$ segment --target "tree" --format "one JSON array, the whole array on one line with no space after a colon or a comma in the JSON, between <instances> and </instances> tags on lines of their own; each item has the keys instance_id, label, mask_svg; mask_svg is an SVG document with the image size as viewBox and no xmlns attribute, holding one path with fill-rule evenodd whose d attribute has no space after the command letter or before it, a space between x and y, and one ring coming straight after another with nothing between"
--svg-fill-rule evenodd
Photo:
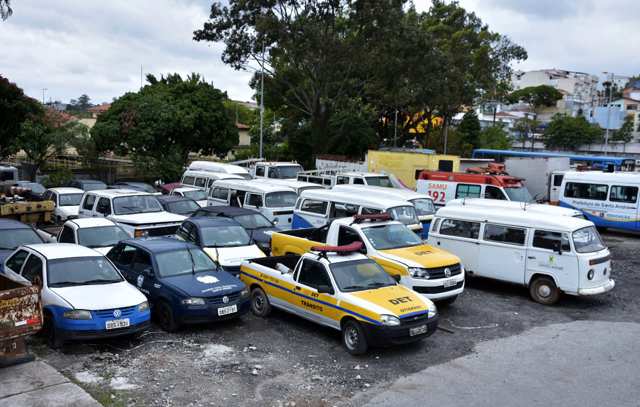
<instances>
[{"instance_id":1,"label":"tree","mask_svg":"<svg viewBox=\"0 0 640 407\"><path fill-rule=\"evenodd\" d=\"M28 119L35 119L43 114L43 110L40 104L35 100L25 95L22 89L7 79L0 75L0 159L4 158L16 152L18 148L16 140L20 133L22 124Z\"/></svg>"},{"instance_id":2,"label":"tree","mask_svg":"<svg viewBox=\"0 0 640 407\"><path fill-rule=\"evenodd\" d=\"M457 129L460 136L462 142L469 145L471 149L477 148L479 144L479 140L481 131L481 126L477 115L474 110L470 110L464 114L462 119Z\"/></svg>"},{"instance_id":3,"label":"tree","mask_svg":"<svg viewBox=\"0 0 640 407\"><path fill-rule=\"evenodd\" d=\"M85 113L92 106L90 97L86 94L82 94L78 99L71 99L68 105L66 110L73 113Z\"/></svg>"},{"instance_id":4,"label":"tree","mask_svg":"<svg viewBox=\"0 0 640 407\"><path fill-rule=\"evenodd\" d=\"M557 148L567 150L575 150L582 145L593 143L602 138L602 130L599 126L588 123L584 117L573 117L561 114L555 114L545 131L543 137L546 148Z\"/></svg>"},{"instance_id":5,"label":"tree","mask_svg":"<svg viewBox=\"0 0 640 407\"><path fill-rule=\"evenodd\" d=\"M92 132L98 152L112 151L118 154L130 155L137 164L152 175L170 181L178 179L190 153L215 154L224 155L232 148L238 144L238 132L224 105L226 94L212 86L197 74L192 74L183 80L179 74L169 74L158 79L152 75L147 76L148 85L144 86L139 92L129 92L112 103L110 109L99 116Z\"/></svg>"},{"instance_id":6,"label":"tree","mask_svg":"<svg viewBox=\"0 0 640 407\"><path fill-rule=\"evenodd\" d=\"M630 115L625 116L623 124L620 129L616 130L612 135L611 140L623 144L623 152L626 148L626 144L633 140L634 124L634 117L631 113Z\"/></svg>"},{"instance_id":7,"label":"tree","mask_svg":"<svg viewBox=\"0 0 640 407\"><path fill-rule=\"evenodd\" d=\"M552 107L556 105L558 101L563 98L563 94L553 87L548 85L540 85L520 89L513 92L506 99L511 103L526 103L534 114L534 119L537 119L542 107ZM531 134L531 148L533 151L535 144L535 137ZM529 132L526 134L530 134L531 130L536 127L539 123L532 127L532 123L523 123L529 126ZM524 142L522 147L525 148Z\"/></svg>"},{"instance_id":8,"label":"tree","mask_svg":"<svg viewBox=\"0 0 640 407\"><path fill-rule=\"evenodd\" d=\"M499 125L488 127L482 130L479 138L480 148L493 149L497 149L502 150L511 148L511 141L508 132L504 130L503 126Z\"/></svg>"},{"instance_id":9,"label":"tree","mask_svg":"<svg viewBox=\"0 0 640 407\"><path fill-rule=\"evenodd\" d=\"M13 14L13 11L11 7L11 0L0 0L0 17L3 21L5 20Z\"/></svg>"},{"instance_id":10,"label":"tree","mask_svg":"<svg viewBox=\"0 0 640 407\"><path fill-rule=\"evenodd\" d=\"M522 142L522 149L526 149L526 141L529 139L533 140L531 141L532 147L535 142L533 132L540 124L539 120L527 117L516 119L514 126L514 132L518 133L518 137Z\"/></svg>"}]
</instances>

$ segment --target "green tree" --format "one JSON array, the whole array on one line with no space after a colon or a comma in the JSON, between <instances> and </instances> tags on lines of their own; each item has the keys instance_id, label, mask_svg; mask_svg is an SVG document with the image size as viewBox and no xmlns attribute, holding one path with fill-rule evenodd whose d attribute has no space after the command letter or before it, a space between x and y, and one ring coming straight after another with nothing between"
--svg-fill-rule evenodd
<instances>
[{"instance_id":1,"label":"green tree","mask_svg":"<svg viewBox=\"0 0 640 407\"><path fill-rule=\"evenodd\" d=\"M183 80L179 74L171 74L158 79L152 75L147 76L148 85L144 86L139 92L129 92L113 102L109 110L99 116L92 132L97 151L113 151L118 154L129 155L144 170L149 172L151 176L160 177L167 181L178 179L190 153L195 153L224 155L232 148L238 144L238 132L224 105L226 94L212 86L197 74L192 74Z\"/></svg>"},{"instance_id":2,"label":"green tree","mask_svg":"<svg viewBox=\"0 0 640 407\"><path fill-rule=\"evenodd\" d=\"M477 148L479 144L479 140L481 131L481 126L477 115L474 110L470 110L464 114L462 119L457 129L463 143L468 144L471 149Z\"/></svg>"},{"instance_id":3,"label":"green tree","mask_svg":"<svg viewBox=\"0 0 640 407\"><path fill-rule=\"evenodd\" d=\"M522 149L526 149L526 141L530 139L531 141L531 145L533 146L535 142L533 133L536 128L540 125L539 121L535 119L527 117L523 117L516 120L513 127L514 131L518 134L518 137L522 143Z\"/></svg>"},{"instance_id":4,"label":"green tree","mask_svg":"<svg viewBox=\"0 0 640 407\"><path fill-rule=\"evenodd\" d=\"M537 86L527 87L512 92L506 99L511 103L526 103L534 114L534 119L537 119L542 108L556 106L557 102L563 97L562 93L553 87L548 85L541 85ZM535 143L535 138L531 132L539 123L525 122L523 124L528 126L529 130L526 134L530 135L531 147L533 151ZM525 148L524 143L522 148Z\"/></svg>"},{"instance_id":5,"label":"green tree","mask_svg":"<svg viewBox=\"0 0 640 407\"><path fill-rule=\"evenodd\" d=\"M0 75L0 159L4 158L16 152L18 148L16 141L21 131L22 124L28 119L34 120L42 116L44 112L40 104L35 100L25 95L22 89L7 79Z\"/></svg>"},{"instance_id":6,"label":"green tree","mask_svg":"<svg viewBox=\"0 0 640 407\"><path fill-rule=\"evenodd\" d=\"M545 131L543 135L545 146L552 149L555 148L567 150L574 150L582 145L591 144L602 138L602 129L596 125L588 123L584 117L573 117L561 114L555 114Z\"/></svg>"},{"instance_id":7,"label":"green tree","mask_svg":"<svg viewBox=\"0 0 640 407\"><path fill-rule=\"evenodd\" d=\"M634 124L634 116L630 114L625 117L623 124L620 129L614 131L611 140L619 143L623 144L623 152L626 148L626 144L633 140Z\"/></svg>"},{"instance_id":8,"label":"green tree","mask_svg":"<svg viewBox=\"0 0 640 407\"><path fill-rule=\"evenodd\" d=\"M511 148L511 140L508 132L504 130L503 126L499 125L488 127L482 130L480 134L479 140L480 144L480 148L493 149L498 149L502 150Z\"/></svg>"}]
</instances>

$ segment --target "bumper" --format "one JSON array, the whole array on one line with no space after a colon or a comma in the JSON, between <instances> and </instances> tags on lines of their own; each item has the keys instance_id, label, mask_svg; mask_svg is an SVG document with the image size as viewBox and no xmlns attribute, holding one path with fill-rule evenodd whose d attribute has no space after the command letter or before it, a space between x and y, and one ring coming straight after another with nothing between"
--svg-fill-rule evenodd
<instances>
[{"instance_id":1,"label":"bumper","mask_svg":"<svg viewBox=\"0 0 640 407\"><path fill-rule=\"evenodd\" d=\"M148 320L144 322L124 328L109 330L66 330L58 329L58 333L63 340L78 340L99 339L116 337L136 334L147 330L150 326L150 321Z\"/></svg>"},{"instance_id":2,"label":"bumper","mask_svg":"<svg viewBox=\"0 0 640 407\"><path fill-rule=\"evenodd\" d=\"M229 304L224 304L220 306L212 305L208 305L201 307L192 307L183 309L180 319L181 323L190 324L206 323L226 320L238 318L250 311L250 299L248 298L244 300L236 302L238 310L234 313L221 316L218 315L218 309L234 305L233 303Z\"/></svg>"},{"instance_id":3,"label":"bumper","mask_svg":"<svg viewBox=\"0 0 640 407\"><path fill-rule=\"evenodd\" d=\"M609 291L615 287L615 282L612 278L604 284L598 287L590 288L579 289L578 291L578 295L583 296L598 295Z\"/></svg>"},{"instance_id":4,"label":"bumper","mask_svg":"<svg viewBox=\"0 0 640 407\"><path fill-rule=\"evenodd\" d=\"M372 346L378 346L382 347L386 346L406 344L418 341L432 335L438 327L438 315L431 318L414 321L408 323L403 321L400 326L392 327L367 324L363 324L363 328L367 337L368 343ZM422 326L426 326L426 332L411 336L410 331L414 328L418 328Z\"/></svg>"},{"instance_id":5,"label":"bumper","mask_svg":"<svg viewBox=\"0 0 640 407\"><path fill-rule=\"evenodd\" d=\"M401 283L409 288L431 300L439 300L448 298L459 295L464 291L464 273L463 273L447 279L442 279L428 280L409 277L403 277ZM444 286L445 281L454 281L455 285L447 287Z\"/></svg>"}]
</instances>

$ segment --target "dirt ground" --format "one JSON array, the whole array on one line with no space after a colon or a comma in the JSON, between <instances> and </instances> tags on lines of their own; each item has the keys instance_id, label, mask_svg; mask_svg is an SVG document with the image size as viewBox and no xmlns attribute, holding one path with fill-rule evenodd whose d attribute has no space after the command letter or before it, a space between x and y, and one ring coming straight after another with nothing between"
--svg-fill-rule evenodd
<instances>
[{"instance_id":1,"label":"dirt ground","mask_svg":"<svg viewBox=\"0 0 640 407\"><path fill-rule=\"evenodd\" d=\"M563 297L559 305L547 307L531 302L525 288L477 278L468 280L466 290L456 303L441 310L440 330L420 343L396 348L376 349L361 357L350 356L341 346L339 333L276 310L267 320L248 315L239 320L208 326L188 327L175 334L168 334L155 327L138 340L115 340L68 345L61 351L50 350L39 337L31 340L31 350L84 388L104 405L219 406L308 406L359 405L383 390L395 379L472 352L475 344L487 340L515 335L531 327L581 320L627 321L640 322L640 236L609 232L602 234L612 252L615 289L607 294L591 298Z\"/></svg>"}]
</instances>

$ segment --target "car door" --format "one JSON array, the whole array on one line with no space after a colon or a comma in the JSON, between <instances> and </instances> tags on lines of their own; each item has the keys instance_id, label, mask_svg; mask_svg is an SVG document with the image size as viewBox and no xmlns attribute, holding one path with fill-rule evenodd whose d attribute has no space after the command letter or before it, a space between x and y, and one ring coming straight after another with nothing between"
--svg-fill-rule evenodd
<instances>
[{"instance_id":1,"label":"car door","mask_svg":"<svg viewBox=\"0 0 640 407\"><path fill-rule=\"evenodd\" d=\"M339 318L338 312L336 307L337 301L335 297L335 287L324 265L317 261L310 259L304 259L297 273L297 278L294 290L296 301L295 305L302 316L309 319L325 325L336 327L336 322ZM327 287L331 289L333 293L319 293L318 290L321 286Z\"/></svg>"},{"instance_id":2,"label":"car door","mask_svg":"<svg viewBox=\"0 0 640 407\"><path fill-rule=\"evenodd\" d=\"M549 182L550 187L548 200L551 202L556 204L560 198L560 193L562 182L564 177L564 173L552 173L551 178Z\"/></svg>"},{"instance_id":3,"label":"car door","mask_svg":"<svg viewBox=\"0 0 640 407\"><path fill-rule=\"evenodd\" d=\"M528 248L527 247L526 275L523 283L527 283L534 274L544 274L552 277L560 289L572 292L576 292L579 285L579 265L577 255L572 252L568 233L558 232L540 229L535 229Z\"/></svg>"},{"instance_id":4,"label":"car door","mask_svg":"<svg viewBox=\"0 0 640 407\"><path fill-rule=\"evenodd\" d=\"M460 257L463 265L468 272L479 273L478 262L478 254L480 249L479 236L481 227L480 222L444 218L435 225L433 234L429 236L429 244L450 252Z\"/></svg>"},{"instance_id":5,"label":"car door","mask_svg":"<svg viewBox=\"0 0 640 407\"><path fill-rule=\"evenodd\" d=\"M136 287L145 294L152 300L156 300L154 285L156 282L152 259L150 254L146 251L137 247L136 249L133 261L130 267L130 273L135 279L135 283Z\"/></svg>"},{"instance_id":6,"label":"car door","mask_svg":"<svg viewBox=\"0 0 640 407\"><path fill-rule=\"evenodd\" d=\"M485 277L516 283L523 284L525 275L526 257L526 239L527 229L513 226L490 223L485 223L482 236L483 240L478 255L478 274Z\"/></svg>"},{"instance_id":7,"label":"car door","mask_svg":"<svg viewBox=\"0 0 640 407\"><path fill-rule=\"evenodd\" d=\"M124 243L120 243L107 254L107 258L109 258L123 275L127 281L137 286L136 276L132 272L131 267L132 267L136 251L136 247Z\"/></svg>"},{"instance_id":8,"label":"car door","mask_svg":"<svg viewBox=\"0 0 640 407\"><path fill-rule=\"evenodd\" d=\"M85 195L83 196L79 210L79 217L93 217L93 209L96 199L96 194L91 194L85 193Z\"/></svg>"},{"instance_id":9,"label":"car door","mask_svg":"<svg viewBox=\"0 0 640 407\"><path fill-rule=\"evenodd\" d=\"M43 287L43 262L39 257L34 254L29 256L22 269L21 275L26 279L36 286Z\"/></svg>"}]
</instances>

